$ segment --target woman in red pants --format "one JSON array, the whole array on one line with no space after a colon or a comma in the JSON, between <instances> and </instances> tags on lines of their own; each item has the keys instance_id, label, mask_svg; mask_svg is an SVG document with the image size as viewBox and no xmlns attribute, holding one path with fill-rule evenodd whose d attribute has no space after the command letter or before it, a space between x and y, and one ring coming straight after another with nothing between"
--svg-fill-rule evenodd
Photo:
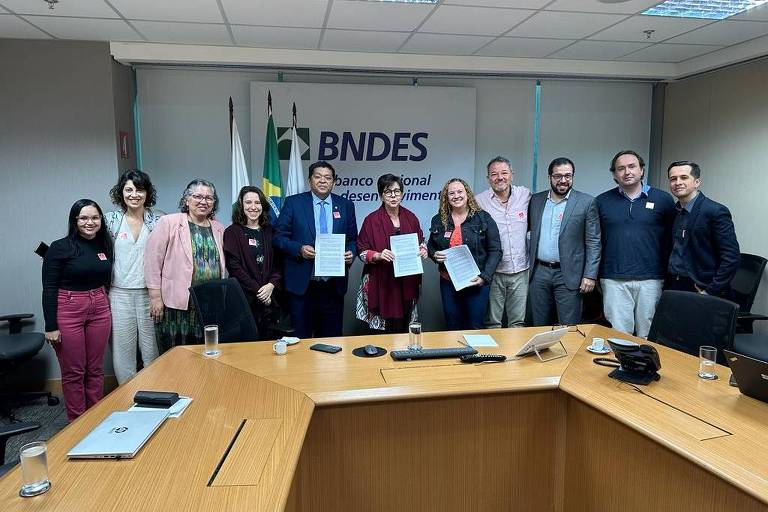
<instances>
[{"instance_id":1,"label":"woman in red pants","mask_svg":"<svg viewBox=\"0 0 768 512\"><path fill-rule=\"evenodd\" d=\"M69 422L75 419L103 397L103 359L111 328L111 314L105 287L110 284L113 258L112 243L102 219L102 211L97 203L88 199L80 199L70 209L68 235L52 243L45 256L42 271L43 293L43 309L45 321L45 338L55 349L61 369L63 393Z\"/></svg>"}]
</instances>

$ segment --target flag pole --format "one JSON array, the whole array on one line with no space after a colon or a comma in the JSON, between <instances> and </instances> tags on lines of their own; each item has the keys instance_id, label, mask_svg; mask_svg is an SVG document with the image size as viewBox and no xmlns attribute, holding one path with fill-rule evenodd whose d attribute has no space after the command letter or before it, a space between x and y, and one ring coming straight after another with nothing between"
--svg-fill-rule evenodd
<instances>
[{"instance_id":1,"label":"flag pole","mask_svg":"<svg viewBox=\"0 0 768 512\"><path fill-rule=\"evenodd\" d=\"M233 107L233 103L231 95L229 98L229 120L230 140L230 144L231 148L229 149L232 149L233 137L233 131L232 129L234 116Z\"/></svg>"}]
</instances>

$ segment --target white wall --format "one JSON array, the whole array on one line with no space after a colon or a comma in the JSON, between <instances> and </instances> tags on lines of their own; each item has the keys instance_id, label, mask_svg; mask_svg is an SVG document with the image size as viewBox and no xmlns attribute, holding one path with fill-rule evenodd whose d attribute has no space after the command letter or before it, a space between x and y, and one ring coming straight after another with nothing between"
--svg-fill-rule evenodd
<instances>
[{"instance_id":1,"label":"white wall","mask_svg":"<svg viewBox=\"0 0 768 512\"><path fill-rule=\"evenodd\" d=\"M250 81L277 81L277 73L147 67L136 70L139 87L144 170L151 174L159 190L159 206L168 211L176 211L178 199L186 182L197 175L208 178L217 185L222 204L230 204L230 164L227 98L232 95L238 125L248 162L252 161L250 153L249 85ZM571 156L577 164L577 188L596 194L614 185L607 170L610 159L617 150L629 147L648 154L651 84L613 82L548 80L543 82L541 154L538 175L539 189L547 185L546 167L550 159L560 155ZM516 172L515 183L532 187L535 79L450 78L419 78L419 85L470 87L476 88L476 119L456 119L457 123L476 123L474 169L468 169L466 177L478 192L487 188L485 165L490 158L500 154L510 159ZM435 266L427 262L421 303L422 320L427 330L437 330L444 326ZM411 78L286 73L283 79L288 82L410 84ZM355 292L359 283L360 263L356 262L350 272L350 290L346 299L345 333L362 333L364 325L353 318ZM252 182L260 183L261 165L251 171ZM253 161L261 162L261 155L254 155ZM298 105L300 126L302 108ZM226 214L221 216L222 221L228 221Z\"/></svg>"},{"instance_id":2,"label":"white wall","mask_svg":"<svg viewBox=\"0 0 768 512\"><path fill-rule=\"evenodd\" d=\"M113 94L112 64L107 43L95 43L0 39L0 176L2 180L3 199L0 203L0 215L4 220L1 237L3 246L0 252L0 314L30 312L36 314L35 331L44 330L41 302L41 259L32 252L40 240L48 242L66 235L68 210L78 198L92 198L104 208L109 208L108 192L117 179L117 164ZM47 345L30 366L25 366L22 378L57 378L59 371L53 350ZM111 357L107 356L105 372L111 373Z\"/></svg>"},{"instance_id":3,"label":"white wall","mask_svg":"<svg viewBox=\"0 0 768 512\"><path fill-rule=\"evenodd\" d=\"M662 155L664 166L675 160L693 160L700 164L702 171L702 191L711 198L726 205L732 212L741 251L768 257L768 239L766 233L765 220L768 216L768 204L765 199L768 181L764 167L768 157L768 88L768 62L762 61L667 85L666 91ZM768 313L768 287L764 276L752 311ZM755 326L763 332L768 332L768 326L756 321Z\"/></svg>"}]
</instances>

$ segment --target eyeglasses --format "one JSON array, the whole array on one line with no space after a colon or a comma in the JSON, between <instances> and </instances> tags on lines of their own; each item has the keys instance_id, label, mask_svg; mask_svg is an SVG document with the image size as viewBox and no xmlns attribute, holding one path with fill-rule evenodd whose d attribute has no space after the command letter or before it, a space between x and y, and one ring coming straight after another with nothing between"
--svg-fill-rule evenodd
<instances>
[{"instance_id":1,"label":"eyeglasses","mask_svg":"<svg viewBox=\"0 0 768 512\"><path fill-rule=\"evenodd\" d=\"M500 177L507 178L514 175L514 172L508 171L503 171L501 172L495 172L488 174L489 178L494 179L496 179Z\"/></svg>"},{"instance_id":2,"label":"eyeglasses","mask_svg":"<svg viewBox=\"0 0 768 512\"><path fill-rule=\"evenodd\" d=\"M79 216L76 218L78 222L84 224L90 221L94 223L98 223L101 219L101 215L98 215L94 216Z\"/></svg>"},{"instance_id":3,"label":"eyeglasses","mask_svg":"<svg viewBox=\"0 0 768 512\"><path fill-rule=\"evenodd\" d=\"M573 178L573 174L553 174L549 177L553 180L557 182L562 181L562 180L570 182Z\"/></svg>"},{"instance_id":4,"label":"eyeglasses","mask_svg":"<svg viewBox=\"0 0 768 512\"><path fill-rule=\"evenodd\" d=\"M401 195L402 191L398 189L393 189L395 190L384 190L383 195L391 197L397 197Z\"/></svg>"},{"instance_id":5,"label":"eyeglasses","mask_svg":"<svg viewBox=\"0 0 768 512\"><path fill-rule=\"evenodd\" d=\"M211 203L215 201L215 199L213 196L205 195L193 194L191 197L196 201L200 203L205 202Z\"/></svg>"}]
</instances>

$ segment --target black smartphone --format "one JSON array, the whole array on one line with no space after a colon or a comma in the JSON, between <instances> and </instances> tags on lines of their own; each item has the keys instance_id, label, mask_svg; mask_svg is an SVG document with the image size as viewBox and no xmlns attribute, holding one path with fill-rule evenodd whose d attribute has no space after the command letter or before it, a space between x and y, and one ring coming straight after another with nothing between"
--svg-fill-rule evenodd
<instances>
[{"instance_id":1,"label":"black smartphone","mask_svg":"<svg viewBox=\"0 0 768 512\"><path fill-rule=\"evenodd\" d=\"M309 346L310 350L314 350L328 353L333 354L340 352L343 347L319 343Z\"/></svg>"}]
</instances>

